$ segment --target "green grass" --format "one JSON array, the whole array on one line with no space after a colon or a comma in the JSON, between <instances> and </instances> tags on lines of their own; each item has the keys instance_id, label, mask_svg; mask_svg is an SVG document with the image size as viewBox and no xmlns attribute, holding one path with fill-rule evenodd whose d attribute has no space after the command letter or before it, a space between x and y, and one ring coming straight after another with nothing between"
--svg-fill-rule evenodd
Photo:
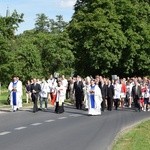
<instances>
[{"instance_id":1,"label":"green grass","mask_svg":"<svg viewBox=\"0 0 150 150\"><path fill-rule=\"evenodd\" d=\"M126 133L125 133L119 137L119 139L115 142L113 146L113 150L150 150L150 120L143 122L137 126L130 130Z\"/></svg>"},{"instance_id":2,"label":"green grass","mask_svg":"<svg viewBox=\"0 0 150 150\"><path fill-rule=\"evenodd\" d=\"M9 105L8 100L7 102L8 96L9 94L7 89L3 88L1 89L0 98L0 106L5 105ZM25 102L25 92L23 92L23 102ZM23 91L24 91L24 90L23 89Z\"/></svg>"},{"instance_id":3,"label":"green grass","mask_svg":"<svg viewBox=\"0 0 150 150\"><path fill-rule=\"evenodd\" d=\"M8 92L5 88L5 90L1 90L0 97L0 105L7 105L8 103L7 102L8 96Z\"/></svg>"},{"instance_id":4,"label":"green grass","mask_svg":"<svg viewBox=\"0 0 150 150\"><path fill-rule=\"evenodd\" d=\"M7 100L8 98L8 94L9 96L8 90L5 88L1 88L0 99L0 107L8 107L6 106L7 104L9 108L10 106L10 102L9 104ZM26 98L25 89L23 89L23 106L27 107L32 105L32 103L26 104ZM64 101L66 102L64 103L68 103L73 104L73 102L69 99Z\"/></svg>"}]
</instances>

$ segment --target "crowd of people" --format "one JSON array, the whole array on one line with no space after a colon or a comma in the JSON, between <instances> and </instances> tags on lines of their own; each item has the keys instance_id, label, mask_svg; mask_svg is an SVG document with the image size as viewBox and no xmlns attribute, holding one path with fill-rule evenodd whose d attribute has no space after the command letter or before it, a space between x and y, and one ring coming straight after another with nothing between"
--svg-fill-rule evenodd
<instances>
[{"instance_id":1,"label":"crowd of people","mask_svg":"<svg viewBox=\"0 0 150 150\"><path fill-rule=\"evenodd\" d=\"M79 76L75 77L71 77L67 80L63 74L61 77L56 78L51 75L47 81L44 77L40 80L35 78L27 82L25 86L26 92L26 101L28 104L31 100L33 103L33 112L35 113L39 110L46 110L48 107L48 103L55 107L55 113L64 113L64 103L67 98L75 105L76 109L80 109L87 110L89 115L101 115L101 111L112 111L113 107L116 110L120 109L124 109L124 107L135 109L135 111L150 111L150 78L144 77L143 78L139 77L125 78L120 79L118 76L112 77L112 79L106 78L98 75L94 78L90 76L83 78ZM13 112L22 107L22 94L23 96L22 87L22 83L17 76L14 76L12 82L10 82L8 89L10 92L10 102ZM38 103L39 101L40 108L38 108ZM43 103L45 104L43 107Z\"/></svg>"}]
</instances>

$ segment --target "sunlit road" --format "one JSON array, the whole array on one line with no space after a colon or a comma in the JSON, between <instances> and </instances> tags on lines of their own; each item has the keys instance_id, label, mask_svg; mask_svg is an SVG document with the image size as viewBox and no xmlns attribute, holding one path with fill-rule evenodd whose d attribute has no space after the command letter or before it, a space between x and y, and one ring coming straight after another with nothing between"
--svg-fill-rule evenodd
<instances>
[{"instance_id":1,"label":"sunlit road","mask_svg":"<svg viewBox=\"0 0 150 150\"><path fill-rule=\"evenodd\" d=\"M77 110L70 106L71 107L65 107L65 114L55 114L53 108L50 109L45 112L40 111L35 114L28 110L26 111L10 112L4 113L0 113L0 150L105 150L109 149L111 144L119 131L124 128L146 118L150 117L150 112L135 112L134 110L128 109L121 110L109 112L108 111L104 112L101 116L88 116L86 111L81 110Z\"/></svg>"}]
</instances>

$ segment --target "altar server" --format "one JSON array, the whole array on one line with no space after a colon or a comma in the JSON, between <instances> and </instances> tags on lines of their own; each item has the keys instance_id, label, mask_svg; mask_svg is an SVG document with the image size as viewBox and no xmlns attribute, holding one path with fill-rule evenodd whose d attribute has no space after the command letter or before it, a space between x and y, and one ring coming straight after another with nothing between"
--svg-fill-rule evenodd
<instances>
[{"instance_id":1,"label":"altar server","mask_svg":"<svg viewBox=\"0 0 150 150\"><path fill-rule=\"evenodd\" d=\"M57 93L56 102L55 112L58 113L63 113L64 111L64 102L66 95L66 88L63 86L62 81L58 81L58 87L56 88L57 90L56 89Z\"/></svg>"}]
</instances>

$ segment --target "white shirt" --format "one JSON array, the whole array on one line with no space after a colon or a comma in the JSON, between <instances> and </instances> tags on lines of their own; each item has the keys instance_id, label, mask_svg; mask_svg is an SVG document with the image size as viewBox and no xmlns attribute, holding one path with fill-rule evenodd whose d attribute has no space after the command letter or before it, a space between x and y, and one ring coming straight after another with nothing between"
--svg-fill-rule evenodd
<instances>
[{"instance_id":1,"label":"white shirt","mask_svg":"<svg viewBox=\"0 0 150 150\"><path fill-rule=\"evenodd\" d=\"M47 98L48 96L49 88L48 83L44 82L42 83L41 84L41 89L40 96L43 98Z\"/></svg>"},{"instance_id":2,"label":"white shirt","mask_svg":"<svg viewBox=\"0 0 150 150\"><path fill-rule=\"evenodd\" d=\"M120 84L116 83L118 84L114 84L114 99L120 99L121 92L121 88Z\"/></svg>"}]
</instances>

